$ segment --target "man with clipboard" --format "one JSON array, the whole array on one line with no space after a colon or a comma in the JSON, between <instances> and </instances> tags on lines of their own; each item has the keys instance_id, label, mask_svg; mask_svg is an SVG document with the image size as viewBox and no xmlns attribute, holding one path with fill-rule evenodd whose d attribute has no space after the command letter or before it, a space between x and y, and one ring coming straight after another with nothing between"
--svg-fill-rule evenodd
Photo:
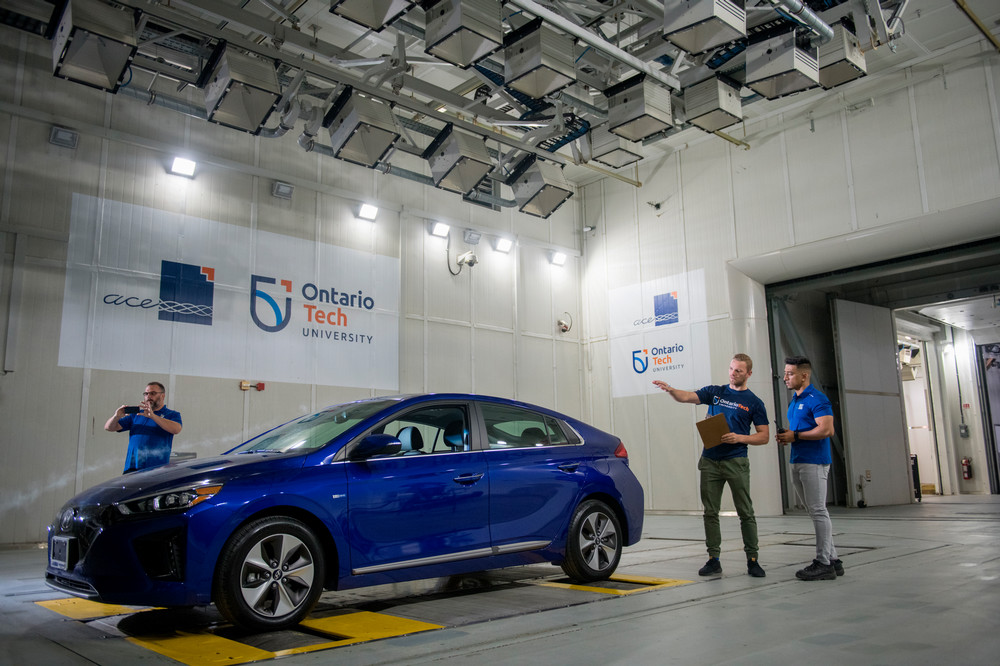
<instances>
[{"instance_id":1,"label":"man with clipboard","mask_svg":"<svg viewBox=\"0 0 1000 666\"><path fill-rule=\"evenodd\" d=\"M715 429L712 422L698 428L706 444L698 465L700 472L701 499L704 507L704 522L709 560L699 571L699 575L705 576L722 574L720 558L722 540L719 513L724 486L728 483L739 518L747 561L748 575L755 577L764 577L765 573L758 562L758 534L750 492L749 461L747 451L747 445L763 445L769 442L769 427L764 403L747 388L746 382L752 374L752 359L743 353L734 355L729 367L729 385L709 385L695 391L686 391L674 388L662 381L653 381L654 385L667 392L678 402L709 405L707 422L715 415L723 415L728 428ZM751 424L756 432L750 434Z\"/></svg>"}]
</instances>

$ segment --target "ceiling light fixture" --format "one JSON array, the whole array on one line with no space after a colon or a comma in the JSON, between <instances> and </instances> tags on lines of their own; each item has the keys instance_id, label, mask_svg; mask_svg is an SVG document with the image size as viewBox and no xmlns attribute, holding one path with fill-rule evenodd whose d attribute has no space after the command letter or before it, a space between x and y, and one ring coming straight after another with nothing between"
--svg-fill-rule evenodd
<instances>
[{"instance_id":1,"label":"ceiling light fixture","mask_svg":"<svg viewBox=\"0 0 1000 666\"><path fill-rule=\"evenodd\" d=\"M280 181L273 181L272 186L271 193L273 197L289 200L291 199L294 190L294 186L288 183Z\"/></svg>"},{"instance_id":2,"label":"ceiling light fixture","mask_svg":"<svg viewBox=\"0 0 1000 666\"><path fill-rule=\"evenodd\" d=\"M189 159L181 157L175 157L172 162L170 169L172 174L193 178L196 169L197 163Z\"/></svg>"},{"instance_id":3,"label":"ceiling light fixture","mask_svg":"<svg viewBox=\"0 0 1000 666\"><path fill-rule=\"evenodd\" d=\"M510 238L504 237L497 237L492 240L492 245L495 251L506 254L512 250L513 246L513 242Z\"/></svg>"},{"instance_id":4,"label":"ceiling light fixture","mask_svg":"<svg viewBox=\"0 0 1000 666\"><path fill-rule=\"evenodd\" d=\"M365 203L361 204L356 217L370 221L375 221L379 210L378 207L371 204Z\"/></svg>"},{"instance_id":5,"label":"ceiling light fixture","mask_svg":"<svg viewBox=\"0 0 1000 666\"><path fill-rule=\"evenodd\" d=\"M74 130L67 128L53 125L50 129L49 143L61 147L72 149L77 148L78 138L78 133Z\"/></svg>"}]
</instances>

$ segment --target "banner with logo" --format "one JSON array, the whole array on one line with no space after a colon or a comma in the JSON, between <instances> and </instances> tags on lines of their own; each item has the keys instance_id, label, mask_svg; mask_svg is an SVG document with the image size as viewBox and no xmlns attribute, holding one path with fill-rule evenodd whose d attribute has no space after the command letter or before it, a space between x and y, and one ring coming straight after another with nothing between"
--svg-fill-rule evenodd
<instances>
[{"instance_id":1,"label":"banner with logo","mask_svg":"<svg viewBox=\"0 0 1000 666\"><path fill-rule=\"evenodd\" d=\"M75 194L71 222L59 356L61 366L200 376L398 390L398 353L400 264L399 259L219 222Z\"/></svg>"},{"instance_id":2,"label":"banner with logo","mask_svg":"<svg viewBox=\"0 0 1000 666\"><path fill-rule=\"evenodd\" d=\"M625 397L660 392L651 382L659 380L685 390L694 390L708 384L710 378L706 296L703 270L699 270L612 290L609 295L609 341L613 397Z\"/></svg>"}]
</instances>

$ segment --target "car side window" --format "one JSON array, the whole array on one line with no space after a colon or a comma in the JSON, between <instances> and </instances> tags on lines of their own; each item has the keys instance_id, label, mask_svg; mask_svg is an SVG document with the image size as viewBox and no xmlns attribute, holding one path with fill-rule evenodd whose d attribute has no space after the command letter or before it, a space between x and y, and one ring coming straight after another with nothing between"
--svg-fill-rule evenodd
<instances>
[{"instance_id":1,"label":"car side window","mask_svg":"<svg viewBox=\"0 0 1000 666\"><path fill-rule=\"evenodd\" d=\"M488 438L489 448L494 449L538 447L564 445L569 443L563 430L554 418L522 408L489 403L480 403Z\"/></svg>"},{"instance_id":2,"label":"car side window","mask_svg":"<svg viewBox=\"0 0 1000 666\"><path fill-rule=\"evenodd\" d=\"M375 430L380 433L397 437L403 446L397 456L449 453L456 453L470 450L468 418L465 407L458 405L436 405L414 409L383 424Z\"/></svg>"}]
</instances>

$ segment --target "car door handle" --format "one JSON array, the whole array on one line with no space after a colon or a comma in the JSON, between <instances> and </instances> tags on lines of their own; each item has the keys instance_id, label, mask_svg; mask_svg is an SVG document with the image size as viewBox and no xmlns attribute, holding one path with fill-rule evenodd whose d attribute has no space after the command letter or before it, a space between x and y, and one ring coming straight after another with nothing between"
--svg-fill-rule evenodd
<instances>
[{"instance_id":1,"label":"car door handle","mask_svg":"<svg viewBox=\"0 0 1000 666\"><path fill-rule=\"evenodd\" d=\"M468 473L457 476L452 479L456 482L463 485L471 485L475 483L481 479L485 475L482 473Z\"/></svg>"},{"instance_id":2,"label":"car door handle","mask_svg":"<svg viewBox=\"0 0 1000 666\"><path fill-rule=\"evenodd\" d=\"M572 473L576 472L580 464L581 463L576 462L574 463L565 463L558 466L561 471L568 473Z\"/></svg>"}]
</instances>

